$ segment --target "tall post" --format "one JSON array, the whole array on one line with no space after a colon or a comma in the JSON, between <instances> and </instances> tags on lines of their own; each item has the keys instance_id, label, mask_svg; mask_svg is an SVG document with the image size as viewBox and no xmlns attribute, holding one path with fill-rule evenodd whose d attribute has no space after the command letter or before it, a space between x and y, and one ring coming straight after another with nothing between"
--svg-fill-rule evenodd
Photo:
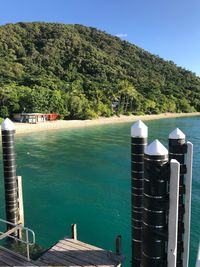
<instances>
[{"instance_id":1,"label":"tall post","mask_svg":"<svg viewBox=\"0 0 200 267\"><path fill-rule=\"evenodd\" d=\"M147 126L140 120L132 125L131 130L131 202L132 218L131 216L132 221L131 225L132 229L132 267L141 267L142 251L142 211L143 207L142 204L143 188L144 166L144 150L147 144L148 130Z\"/></svg>"},{"instance_id":2,"label":"tall post","mask_svg":"<svg viewBox=\"0 0 200 267\"><path fill-rule=\"evenodd\" d=\"M6 216L6 220L14 224L18 224L18 202L17 189L16 168L16 161L15 148L14 137L15 131L14 124L11 120L7 119L5 119L1 125L2 137L3 162L4 172L4 176L5 196ZM7 227L8 229L12 228L12 227L8 225Z\"/></svg>"},{"instance_id":3,"label":"tall post","mask_svg":"<svg viewBox=\"0 0 200 267\"><path fill-rule=\"evenodd\" d=\"M187 145L185 139L185 134L179 129L177 128L169 134L169 156L170 160L173 159L177 160L180 164L179 193L179 202L178 223L178 231L177 252L177 267L183 267L183 240L184 236L183 235L185 230L184 223L184 219L185 207L184 203L185 187L185 179L184 174L186 173L185 160L185 155L187 151Z\"/></svg>"},{"instance_id":4,"label":"tall post","mask_svg":"<svg viewBox=\"0 0 200 267\"><path fill-rule=\"evenodd\" d=\"M168 158L168 151L158 140L154 140L145 150L144 159L144 180L143 203L143 231L142 235L143 239L142 250L142 266L145 267L162 266L166 266L167 262L166 251L166 243L165 239L167 224L167 212L168 192L169 169Z\"/></svg>"},{"instance_id":5,"label":"tall post","mask_svg":"<svg viewBox=\"0 0 200 267\"><path fill-rule=\"evenodd\" d=\"M170 162L170 174L169 195L169 203L168 224L168 243L167 262L168 266L172 267L176 267L177 257L177 246L178 226L178 210L179 202L178 204L179 198L179 185L180 167L180 163L173 159Z\"/></svg>"},{"instance_id":6,"label":"tall post","mask_svg":"<svg viewBox=\"0 0 200 267\"><path fill-rule=\"evenodd\" d=\"M24 212L23 197L22 182L22 178L21 176L17 176L17 181L18 197L18 224L22 224L20 225L24 226ZM22 235L23 233L22 229L19 229L18 232L18 236L21 240L22 239Z\"/></svg>"},{"instance_id":7,"label":"tall post","mask_svg":"<svg viewBox=\"0 0 200 267\"><path fill-rule=\"evenodd\" d=\"M183 245L184 249L183 260L183 267L188 267L189 261L189 254L190 236L190 232L191 212L191 206L192 186L192 173L193 153L193 145L191 142L187 142L187 152L186 165L187 171L185 179L186 179L185 184L186 189L185 192L185 216L184 220L185 226L184 241Z\"/></svg>"}]
</instances>

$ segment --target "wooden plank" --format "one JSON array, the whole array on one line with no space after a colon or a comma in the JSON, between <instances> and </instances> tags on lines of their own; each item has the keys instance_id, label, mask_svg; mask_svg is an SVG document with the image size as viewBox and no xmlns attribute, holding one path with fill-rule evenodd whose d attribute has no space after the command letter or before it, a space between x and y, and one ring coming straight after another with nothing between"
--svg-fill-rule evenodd
<instances>
[{"instance_id":1,"label":"wooden plank","mask_svg":"<svg viewBox=\"0 0 200 267\"><path fill-rule=\"evenodd\" d=\"M44 267L45 266L52 267L57 266L55 267L61 266L65 266L70 267L70 266L73 267L79 267L81 266L77 266L73 264L72 265L68 264L64 264L64 265L62 263L58 263L55 259L55 263L54 261L53 263L54 259L52 259L51 264L50 266L49 260L43 259L37 261L39 267L40 266Z\"/></svg>"},{"instance_id":2,"label":"wooden plank","mask_svg":"<svg viewBox=\"0 0 200 267\"><path fill-rule=\"evenodd\" d=\"M71 251L71 255L73 255L73 258L78 259L80 261L82 261L82 264L80 265L84 266L86 264L92 266L96 266L98 265L95 260L95 263L94 260L91 259L91 255L90 257L82 252L77 250L78 251L73 250L73 249L71 250L64 248L57 247L54 249L59 250L60 250L64 252L64 254L67 250L68 252Z\"/></svg>"},{"instance_id":3,"label":"wooden plank","mask_svg":"<svg viewBox=\"0 0 200 267\"><path fill-rule=\"evenodd\" d=\"M17 266L15 265L22 266L26 266L20 262L16 261L13 261L15 260L8 258L10 257L5 257L5 255L1 255L1 259L4 263L4 265L7 264L5 265L12 266Z\"/></svg>"},{"instance_id":4,"label":"wooden plank","mask_svg":"<svg viewBox=\"0 0 200 267\"><path fill-rule=\"evenodd\" d=\"M74 248L82 250L96 251L99 252L106 254L108 252L102 249L97 247L91 246L88 244L82 243L84 242L80 242L77 240L70 239L68 240L60 240L56 245L60 244L60 246L72 246Z\"/></svg>"},{"instance_id":5,"label":"wooden plank","mask_svg":"<svg viewBox=\"0 0 200 267\"><path fill-rule=\"evenodd\" d=\"M78 241L74 241L70 240L68 243L68 240L62 240L56 245L61 244L65 246L72 246L74 248L82 250L91 251L96 255L103 257L103 256L107 258L108 257L113 256L113 258L116 258L117 262L120 257L113 253L109 251L107 251L97 247L91 246L88 244Z\"/></svg>"},{"instance_id":6,"label":"wooden plank","mask_svg":"<svg viewBox=\"0 0 200 267\"><path fill-rule=\"evenodd\" d=\"M39 259L33 262L36 264L37 264L38 267L42 266L46 266L51 267L56 266L54 265L50 265L49 262L48 262L44 260L39 260ZM58 265L59 264L56 265L57 267Z\"/></svg>"},{"instance_id":7,"label":"wooden plank","mask_svg":"<svg viewBox=\"0 0 200 267\"><path fill-rule=\"evenodd\" d=\"M67 242L69 244L68 242L75 244L79 244L81 246L86 249L90 249L96 252L98 251L102 251L103 254L108 255L109 255L110 258L115 261L119 262L123 262L125 259L126 258L122 255L117 255L114 253L110 251L103 250L102 248L97 247L93 245L88 244L78 240L69 239L65 238L64 240L60 240L59 243Z\"/></svg>"},{"instance_id":8,"label":"wooden plank","mask_svg":"<svg viewBox=\"0 0 200 267\"><path fill-rule=\"evenodd\" d=\"M5 253L1 251L0 254L1 260L2 260L9 266L27 266L27 262L24 263L23 261L13 258L10 254L6 253Z\"/></svg>"},{"instance_id":9,"label":"wooden plank","mask_svg":"<svg viewBox=\"0 0 200 267\"><path fill-rule=\"evenodd\" d=\"M75 243L82 245L84 247L89 248L95 250L99 250L106 251L103 249L90 244L85 243L79 240L74 240L69 238L65 238L65 239L58 241L61 242L65 242L63 241Z\"/></svg>"},{"instance_id":10,"label":"wooden plank","mask_svg":"<svg viewBox=\"0 0 200 267\"><path fill-rule=\"evenodd\" d=\"M55 247L54 245L54 249L56 249L56 247L60 247L64 250L69 250L73 251L74 255L78 255L76 256L85 259L91 263L89 264L96 265L111 265L111 266L115 265L119 263L119 260L111 259L110 257L110 253L102 250L97 251L86 248L81 246L82 245L72 243L71 241L70 243L64 242L59 242Z\"/></svg>"},{"instance_id":11,"label":"wooden plank","mask_svg":"<svg viewBox=\"0 0 200 267\"><path fill-rule=\"evenodd\" d=\"M38 260L35 262L39 265L37 266L46 266L50 267L50 266L54 267L52 266L58 266L58 263L54 264L51 263L51 266L48 261L44 260ZM59 264L59 266L60 266L60 265Z\"/></svg>"},{"instance_id":12,"label":"wooden plank","mask_svg":"<svg viewBox=\"0 0 200 267\"><path fill-rule=\"evenodd\" d=\"M5 262L1 260L3 259L0 259L0 266L5 266L3 267L8 266L12 266L10 265L9 265Z\"/></svg>"},{"instance_id":13,"label":"wooden plank","mask_svg":"<svg viewBox=\"0 0 200 267\"><path fill-rule=\"evenodd\" d=\"M36 265L31 262L29 262L24 259L22 259L22 258L12 254L12 253L7 252L3 250L0 250L1 261L3 258L4 260L7 264L10 264L10 266L18 265L19 267L19 265L24 266L38 266Z\"/></svg>"},{"instance_id":14,"label":"wooden plank","mask_svg":"<svg viewBox=\"0 0 200 267\"><path fill-rule=\"evenodd\" d=\"M19 217L18 224L22 224L24 227L24 212L23 197L22 181L22 177L21 176L17 176L18 192L18 202L19 208L18 213L19 211ZM22 229L19 229L18 234L20 239L21 237L22 239Z\"/></svg>"},{"instance_id":15,"label":"wooden plank","mask_svg":"<svg viewBox=\"0 0 200 267\"><path fill-rule=\"evenodd\" d=\"M12 258L7 257L7 255L5 256L6 255L1 255L1 260L5 260L4 261L7 265L14 266L37 266L35 265L34 265L28 262L29 261L23 262L23 261Z\"/></svg>"},{"instance_id":16,"label":"wooden plank","mask_svg":"<svg viewBox=\"0 0 200 267\"><path fill-rule=\"evenodd\" d=\"M17 176L18 190L18 194L19 210L19 221L18 223L23 225L24 227L24 212L23 197L22 182L22 178L21 176Z\"/></svg>"},{"instance_id":17,"label":"wooden plank","mask_svg":"<svg viewBox=\"0 0 200 267\"><path fill-rule=\"evenodd\" d=\"M76 265L72 262L69 261L65 259L60 257L60 256L52 254L53 253L47 252L43 255L41 255L43 256L39 258L39 261L45 261L47 263L51 265L58 264L62 264L64 266L79 266L81 265Z\"/></svg>"},{"instance_id":18,"label":"wooden plank","mask_svg":"<svg viewBox=\"0 0 200 267\"><path fill-rule=\"evenodd\" d=\"M0 262L4 262L3 263L5 267L5 264L9 264L8 266L51 266L70 266L74 267L83 266L91 267L98 266L104 267L113 266L119 266L119 257L114 254L110 252L89 244L84 243L80 241L72 239L64 239L66 240L61 240L55 245L42 255L37 261L33 261L29 262L17 256L5 251L0 250L0 254L1 258ZM114 255L114 258L111 257Z\"/></svg>"},{"instance_id":19,"label":"wooden plank","mask_svg":"<svg viewBox=\"0 0 200 267\"><path fill-rule=\"evenodd\" d=\"M74 251L68 250L61 248L58 246L56 246L54 250L52 247L51 251L52 253L56 251L57 252L59 252L60 256L64 257L64 258L68 259L74 263L79 265L82 266L89 266L87 267L92 266L91 267L96 265L93 264L91 265L91 262L81 255L81 253L77 254L78 253L74 253Z\"/></svg>"}]
</instances>

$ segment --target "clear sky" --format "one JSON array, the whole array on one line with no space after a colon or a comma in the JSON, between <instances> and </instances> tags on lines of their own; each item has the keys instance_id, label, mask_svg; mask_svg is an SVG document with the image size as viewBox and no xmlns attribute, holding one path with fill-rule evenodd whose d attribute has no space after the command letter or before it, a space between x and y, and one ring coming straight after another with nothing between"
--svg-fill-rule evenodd
<instances>
[{"instance_id":1,"label":"clear sky","mask_svg":"<svg viewBox=\"0 0 200 267\"><path fill-rule=\"evenodd\" d=\"M47 22L57 22L69 24L82 24L86 26L92 26L105 31L113 35L117 35L122 38L143 48L144 49L165 59L174 61L178 65L190 70L200 76L200 0L0 0L0 24L20 22L42 21Z\"/></svg>"}]
</instances>

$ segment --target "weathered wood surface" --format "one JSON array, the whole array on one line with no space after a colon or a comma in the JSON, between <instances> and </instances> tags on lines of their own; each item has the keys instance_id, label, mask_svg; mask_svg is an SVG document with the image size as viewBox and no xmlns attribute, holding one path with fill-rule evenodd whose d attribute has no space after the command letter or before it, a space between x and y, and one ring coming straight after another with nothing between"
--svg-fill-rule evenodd
<instances>
[{"instance_id":1,"label":"weathered wood surface","mask_svg":"<svg viewBox=\"0 0 200 267\"><path fill-rule=\"evenodd\" d=\"M71 239L65 239L61 240L43 254L37 261L33 261L29 262L17 256L11 254L0 249L0 266L69 266L73 267L84 266L90 267L97 266L105 267L112 266L120 266L120 264L124 259L124 258L113 253L91 245L82 242L77 240Z\"/></svg>"},{"instance_id":2,"label":"weathered wood surface","mask_svg":"<svg viewBox=\"0 0 200 267\"><path fill-rule=\"evenodd\" d=\"M5 251L4 251L0 249L0 266L37 266L37 265L31 262L29 262L23 259L22 258Z\"/></svg>"},{"instance_id":3,"label":"weathered wood surface","mask_svg":"<svg viewBox=\"0 0 200 267\"><path fill-rule=\"evenodd\" d=\"M0 240L2 240L6 237L10 235L15 232L15 231L19 229L17 226L11 229L6 232L2 233L4 232L0 232Z\"/></svg>"}]
</instances>

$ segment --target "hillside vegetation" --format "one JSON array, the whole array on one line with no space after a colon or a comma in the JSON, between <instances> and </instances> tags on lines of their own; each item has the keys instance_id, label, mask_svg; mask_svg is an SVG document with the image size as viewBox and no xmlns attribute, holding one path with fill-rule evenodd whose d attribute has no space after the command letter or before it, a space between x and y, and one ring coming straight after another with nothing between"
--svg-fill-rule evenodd
<instances>
[{"instance_id":1,"label":"hillside vegetation","mask_svg":"<svg viewBox=\"0 0 200 267\"><path fill-rule=\"evenodd\" d=\"M159 57L151 54L134 45L96 29L79 25L69 25L49 23L19 23L15 24L8 24L0 27L0 117L12 116L15 112L58 112L62 118L83 119L101 116L110 116L114 114L176 112L200 111L200 78L193 73L177 66L172 61L165 61Z\"/></svg>"}]
</instances>

